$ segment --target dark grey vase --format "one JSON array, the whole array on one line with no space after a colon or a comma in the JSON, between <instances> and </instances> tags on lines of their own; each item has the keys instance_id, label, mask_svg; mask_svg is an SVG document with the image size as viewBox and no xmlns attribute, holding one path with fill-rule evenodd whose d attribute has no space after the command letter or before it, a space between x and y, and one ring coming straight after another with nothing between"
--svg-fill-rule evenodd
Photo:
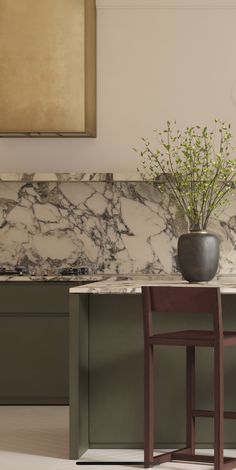
<instances>
[{"instance_id":1,"label":"dark grey vase","mask_svg":"<svg viewBox=\"0 0 236 470\"><path fill-rule=\"evenodd\" d=\"M178 261L180 270L185 280L192 282L210 281L215 276L219 262L219 239L215 234L205 231L193 231L180 236L178 242Z\"/></svg>"}]
</instances>

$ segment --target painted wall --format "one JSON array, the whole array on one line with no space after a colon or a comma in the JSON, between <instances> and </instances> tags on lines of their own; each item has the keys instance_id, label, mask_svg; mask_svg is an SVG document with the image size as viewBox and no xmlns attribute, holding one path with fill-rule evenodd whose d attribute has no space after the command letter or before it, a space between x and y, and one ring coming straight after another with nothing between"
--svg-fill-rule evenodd
<instances>
[{"instance_id":1,"label":"painted wall","mask_svg":"<svg viewBox=\"0 0 236 470\"><path fill-rule=\"evenodd\" d=\"M0 172L25 171L31 172L38 171L130 171L136 168L137 162L132 147L138 145L140 136L150 137L154 128L163 126L167 119L176 119L181 126L197 123L211 123L216 116L231 123L234 132L236 116L236 71L235 67L236 13L236 0L97 0L98 14L98 66L97 77L98 99L98 130L96 139L0 139Z\"/></svg>"}]
</instances>

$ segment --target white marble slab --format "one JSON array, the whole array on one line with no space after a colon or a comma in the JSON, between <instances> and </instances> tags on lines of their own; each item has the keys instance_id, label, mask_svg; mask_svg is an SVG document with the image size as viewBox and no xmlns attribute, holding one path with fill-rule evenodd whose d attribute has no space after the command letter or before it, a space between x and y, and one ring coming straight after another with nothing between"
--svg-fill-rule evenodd
<instances>
[{"instance_id":1,"label":"white marble slab","mask_svg":"<svg viewBox=\"0 0 236 470\"><path fill-rule=\"evenodd\" d=\"M220 288L222 294L236 294L236 278L216 278L210 282L192 283L183 280L179 277L171 276L170 277L150 276L137 277L133 276L121 279L118 277L114 276L102 281L93 283L86 285L70 288L70 294L90 293L91 294L141 294L141 290L142 286L172 286L185 288L192 287L215 287Z\"/></svg>"},{"instance_id":2,"label":"white marble slab","mask_svg":"<svg viewBox=\"0 0 236 470\"><path fill-rule=\"evenodd\" d=\"M185 220L167 194L162 194L149 182L139 181L111 181L105 182L92 180L86 181L20 181L16 182L0 181L0 266L8 269L18 265L25 265L39 277L46 271L56 277L60 267L69 267L88 266L90 274L138 274L169 275L177 272L177 240L188 228ZM236 194L227 205L211 219L209 230L217 234L221 240L220 251L221 255L218 274L236 273Z\"/></svg>"}]
</instances>

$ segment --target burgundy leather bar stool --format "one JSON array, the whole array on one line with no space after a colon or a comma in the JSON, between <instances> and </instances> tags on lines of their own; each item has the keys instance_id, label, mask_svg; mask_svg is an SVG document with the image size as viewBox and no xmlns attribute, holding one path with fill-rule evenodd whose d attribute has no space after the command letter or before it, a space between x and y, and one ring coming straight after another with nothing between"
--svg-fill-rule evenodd
<instances>
[{"instance_id":1,"label":"burgundy leather bar stool","mask_svg":"<svg viewBox=\"0 0 236 470\"><path fill-rule=\"evenodd\" d=\"M236 459L224 457L224 418L236 419L236 412L224 412L224 347L236 345L236 332L223 332L221 297L219 288L209 287L193 287L189 286L183 287L152 286L142 287L144 330L144 443L144 467L148 468L163 463L176 460L209 463L214 464L215 470L228 470L236 467ZM186 448L172 451L159 455L154 455L154 345L186 346L186 379L187 383L186 404ZM195 410L195 347L212 347L214 351L214 410ZM207 313L213 315L213 330L188 330L157 334L153 334L152 316L155 312L164 314L173 313ZM214 456L195 455L195 417L214 417Z\"/></svg>"}]
</instances>

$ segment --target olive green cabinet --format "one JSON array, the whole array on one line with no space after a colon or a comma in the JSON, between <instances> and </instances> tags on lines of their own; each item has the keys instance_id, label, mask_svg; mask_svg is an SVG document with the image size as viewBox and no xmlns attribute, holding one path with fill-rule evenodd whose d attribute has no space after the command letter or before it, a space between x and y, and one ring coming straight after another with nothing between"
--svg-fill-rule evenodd
<instances>
[{"instance_id":1,"label":"olive green cabinet","mask_svg":"<svg viewBox=\"0 0 236 470\"><path fill-rule=\"evenodd\" d=\"M63 282L19 282L0 283L0 404L67 404L68 400L69 298L69 288L79 283ZM143 341L141 296L129 295L89 295L89 431L91 447L142 447L143 439ZM183 348L158 347L156 353L156 409L155 413L157 442L164 447L170 448L184 445L185 437L185 352ZM213 360L212 353L207 347L197 351L197 387L196 391L197 407L209 409L213 406L212 380L213 376ZM236 410L236 348L227 348L225 355L225 409ZM209 328L208 316L200 316L177 318L171 315L167 318L159 317L155 328L162 330L186 327ZM236 296L223 296L223 305L225 329L236 330ZM199 420L197 422L197 445L209 447L212 441L212 420ZM225 446L232 448L236 443L236 422L231 420L225 422Z\"/></svg>"},{"instance_id":2,"label":"olive green cabinet","mask_svg":"<svg viewBox=\"0 0 236 470\"><path fill-rule=\"evenodd\" d=\"M68 325L69 321L68 302L69 288L75 284L68 282L54 282L42 283L18 281L19 282L0 283L0 404L68 404Z\"/></svg>"}]
</instances>

